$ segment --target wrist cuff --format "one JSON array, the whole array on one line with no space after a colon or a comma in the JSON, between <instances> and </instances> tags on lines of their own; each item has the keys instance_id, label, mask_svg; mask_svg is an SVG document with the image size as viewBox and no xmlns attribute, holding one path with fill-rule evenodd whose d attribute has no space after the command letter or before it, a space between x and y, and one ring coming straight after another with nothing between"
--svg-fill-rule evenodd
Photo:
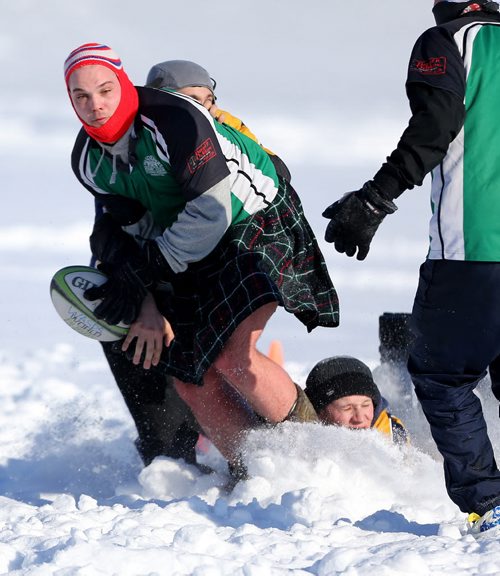
<instances>
[{"instance_id":1,"label":"wrist cuff","mask_svg":"<svg viewBox=\"0 0 500 576\"><path fill-rule=\"evenodd\" d=\"M391 214L397 210L397 207L392 201L385 198L378 187L374 182L367 182L363 187L362 191L365 202L369 205L371 204L374 209L382 212L386 214Z\"/></svg>"},{"instance_id":2,"label":"wrist cuff","mask_svg":"<svg viewBox=\"0 0 500 576\"><path fill-rule=\"evenodd\" d=\"M406 187L401 185L397 178L382 168L373 178L373 182L376 186L381 196L386 199L391 201L400 196L406 189Z\"/></svg>"}]
</instances>

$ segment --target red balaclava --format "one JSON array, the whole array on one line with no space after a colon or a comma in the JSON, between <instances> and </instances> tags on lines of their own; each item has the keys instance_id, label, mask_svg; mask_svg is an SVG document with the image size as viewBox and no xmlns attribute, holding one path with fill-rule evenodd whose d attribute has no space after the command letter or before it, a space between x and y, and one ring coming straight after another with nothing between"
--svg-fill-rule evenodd
<instances>
[{"instance_id":1,"label":"red balaclava","mask_svg":"<svg viewBox=\"0 0 500 576\"><path fill-rule=\"evenodd\" d=\"M83 125L84 129L91 138L103 143L113 143L119 140L126 132L133 122L138 109L138 95L136 89L123 69L122 62L116 53L108 46L96 43L88 43L82 45L71 52L65 61L64 66L65 81L69 94L69 79L72 73L79 68L89 65L102 65L112 70L118 78L121 88L121 96L119 104L113 115L101 127L93 127L87 124L83 119L78 116Z\"/></svg>"}]
</instances>

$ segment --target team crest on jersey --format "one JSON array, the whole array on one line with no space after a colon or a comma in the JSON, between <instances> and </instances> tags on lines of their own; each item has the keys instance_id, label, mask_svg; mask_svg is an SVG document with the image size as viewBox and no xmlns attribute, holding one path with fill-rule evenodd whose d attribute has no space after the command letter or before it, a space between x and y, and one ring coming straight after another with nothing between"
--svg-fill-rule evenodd
<instances>
[{"instance_id":1,"label":"team crest on jersey","mask_svg":"<svg viewBox=\"0 0 500 576\"><path fill-rule=\"evenodd\" d=\"M442 56L443 57L432 57L425 60L421 59L416 59L411 62L410 67L410 71L417 72L424 75L442 75L446 73L446 67L447 61L446 57Z\"/></svg>"},{"instance_id":2,"label":"team crest on jersey","mask_svg":"<svg viewBox=\"0 0 500 576\"><path fill-rule=\"evenodd\" d=\"M163 176L167 174L167 172L165 168L158 159L153 156L149 155L144 158L143 164L145 172L149 175L154 176Z\"/></svg>"},{"instance_id":3,"label":"team crest on jersey","mask_svg":"<svg viewBox=\"0 0 500 576\"><path fill-rule=\"evenodd\" d=\"M216 151L211 139L207 138L194 152L188 159L187 164L190 173L194 174L199 168L217 155Z\"/></svg>"}]
</instances>

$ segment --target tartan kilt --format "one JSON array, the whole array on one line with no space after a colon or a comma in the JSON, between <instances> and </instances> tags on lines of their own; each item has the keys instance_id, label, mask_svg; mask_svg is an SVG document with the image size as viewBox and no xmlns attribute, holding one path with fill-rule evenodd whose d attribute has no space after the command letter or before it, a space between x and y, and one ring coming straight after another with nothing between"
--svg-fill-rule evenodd
<instances>
[{"instance_id":1,"label":"tartan kilt","mask_svg":"<svg viewBox=\"0 0 500 576\"><path fill-rule=\"evenodd\" d=\"M336 327L339 322L338 298L314 234L304 215L299 197L288 182L280 180L279 192L271 205L241 222L231 226L213 252L201 261L190 265L187 271L177 275L172 283L173 293L169 298L168 308L160 307L174 329L175 337L169 348L162 353L159 368L183 381L201 385L204 373L216 359L228 339L242 321L264 304L276 302L298 318L310 332L315 326Z\"/></svg>"}]
</instances>

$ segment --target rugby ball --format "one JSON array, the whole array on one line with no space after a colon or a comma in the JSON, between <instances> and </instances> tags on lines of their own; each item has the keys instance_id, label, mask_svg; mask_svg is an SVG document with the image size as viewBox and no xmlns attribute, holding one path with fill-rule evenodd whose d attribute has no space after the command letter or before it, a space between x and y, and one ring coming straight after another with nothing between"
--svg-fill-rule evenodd
<instances>
[{"instance_id":1,"label":"rugby ball","mask_svg":"<svg viewBox=\"0 0 500 576\"><path fill-rule=\"evenodd\" d=\"M102 300L89 301L84 296L84 292L89 288L103 284L107 279L106 275L97 269L87 266L68 266L58 271L53 277L50 284L50 295L55 309L64 322L78 333L93 339L104 342L116 341L124 338L129 330L129 326L122 323L115 325L111 325L95 317L93 312Z\"/></svg>"}]
</instances>

